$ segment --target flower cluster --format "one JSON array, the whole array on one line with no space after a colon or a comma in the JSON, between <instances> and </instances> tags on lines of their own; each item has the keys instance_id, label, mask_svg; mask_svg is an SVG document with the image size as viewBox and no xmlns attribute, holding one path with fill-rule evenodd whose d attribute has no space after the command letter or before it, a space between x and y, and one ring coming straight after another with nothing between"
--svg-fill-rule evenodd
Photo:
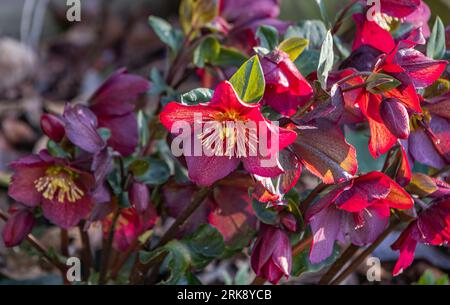
<instances>
[{"instance_id":1,"label":"flower cluster","mask_svg":"<svg viewBox=\"0 0 450 305\"><path fill-rule=\"evenodd\" d=\"M222 259L241 252L250 253L250 265L258 279L274 283L300 272L293 267L293 259L309 249L305 265L329 263L344 246L372 247L393 230L402 230L392 249L400 253L393 272L397 276L412 263L416 244L444 245L450 241L450 122L449 39L445 45L445 33L439 18L431 31L428 25L430 10L423 0L381 1L381 10L374 10L363 1L352 1L338 13L335 23L328 32L321 21L309 21L293 24L278 20L279 4L276 0L233 0L211 1L182 1L181 23L184 34L152 16L150 25L171 50L173 67L163 77L154 70L150 81L121 69L111 75L84 104L67 104L62 114L44 114L41 119L41 129L49 139L48 149L11 163L13 173L8 195L15 201L2 235L7 246L16 246L30 234L39 214L64 230L78 225L84 231L98 223L102 224L104 244L102 258L110 258L106 251L118 252L115 263L103 263L114 267L108 278L113 281L130 256L140 250L128 280L133 284L145 279L150 268L158 271L161 266L170 269L169 284L186 282L214 259ZM190 70L196 71L202 84L211 88L198 88L186 93L176 91ZM135 102L146 92L158 96L160 101L151 114ZM356 30L351 41L345 41L341 26L346 22ZM305 180L315 181L316 188L306 187ZM109 276L101 270L100 281ZM170 263L161 265L161 258Z\"/></svg>"}]
</instances>

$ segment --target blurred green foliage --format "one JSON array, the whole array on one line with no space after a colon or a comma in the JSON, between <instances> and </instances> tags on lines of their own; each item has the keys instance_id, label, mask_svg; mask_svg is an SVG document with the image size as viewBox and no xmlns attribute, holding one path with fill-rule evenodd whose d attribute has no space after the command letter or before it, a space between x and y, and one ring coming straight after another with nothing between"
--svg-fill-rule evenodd
<instances>
[{"instance_id":1,"label":"blurred green foliage","mask_svg":"<svg viewBox=\"0 0 450 305\"><path fill-rule=\"evenodd\" d=\"M321 17L319 8L317 4L316 0L281 0L281 17L282 19L298 21L298 20L313 19L320 19ZM439 15L446 26L450 26L450 0L424 0L430 7L433 15L431 18L430 27L432 25L436 15ZM324 0L327 9L328 15L333 20L340 8L344 7L348 0Z\"/></svg>"}]
</instances>

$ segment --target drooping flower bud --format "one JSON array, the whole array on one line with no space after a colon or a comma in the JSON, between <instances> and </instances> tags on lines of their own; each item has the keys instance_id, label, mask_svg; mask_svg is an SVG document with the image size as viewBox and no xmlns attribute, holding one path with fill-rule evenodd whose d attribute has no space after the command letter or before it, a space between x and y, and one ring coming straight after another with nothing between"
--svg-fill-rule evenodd
<instances>
[{"instance_id":1,"label":"drooping flower bud","mask_svg":"<svg viewBox=\"0 0 450 305\"><path fill-rule=\"evenodd\" d=\"M65 131L63 123L57 116L50 114L42 114L40 122L41 128L46 135L52 140L56 142L60 142L63 138L65 134Z\"/></svg>"},{"instance_id":2,"label":"drooping flower bud","mask_svg":"<svg viewBox=\"0 0 450 305\"><path fill-rule=\"evenodd\" d=\"M133 182L129 190L129 199L131 203L136 209L139 214L143 213L147 210L149 203L149 192L148 188L145 184L137 182Z\"/></svg>"},{"instance_id":3,"label":"drooping flower bud","mask_svg":"<svg viewBox=\"0 0 450 305\"><path fill-rule=\"evenodd\" d=\"M20 209L15 211L14 211L6 223L3 229L2 236L4 243L6 247L13 247L19 245L26 237L31 231L35 223L35 220L32 213L27 209Z\"/></svg>"},{"instance_id":4,"label":"drooping flower bud","mask_svg":"<svg viewBox=\"0 0 450 305\"><path fill-rule=\"evenodd\" d=\"M292 265L292 253L291 246L288 235L282 230L276 227L262 224L259 236L255 244L251 257L251 264L252 268L258 276L265 278L273 284L277 284L283 275L288 277L290 273Z\"/></svg>"},{"instance_id":5,"label":"drooping flower bud","mask_svg":"<svg viewBox=\"0 0 450 305\"><path fill-rule=\"evenodd\" d=\"M398 138L403 139L408 139L410 131L409 126L409 116L407 111L405 107L401 102L393 98L383 100L380 106L380 114L382 119L386 126L392 134Z\"/></svg>"}]
</instances>

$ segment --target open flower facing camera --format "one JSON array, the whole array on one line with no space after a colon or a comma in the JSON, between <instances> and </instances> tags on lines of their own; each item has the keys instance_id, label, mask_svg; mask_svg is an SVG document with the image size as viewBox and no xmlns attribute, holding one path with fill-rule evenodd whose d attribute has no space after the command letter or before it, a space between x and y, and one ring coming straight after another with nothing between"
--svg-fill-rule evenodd
<instances>
[{"instance_id":1,"label":"open flower facing camera","mask_svg":"<svg viewBox=\"0 0 450 305\"><path fill-rule=\"evenodd\" d=\"M359 268L375 250L381 251L378 281L385 283L419 283L414 256L423 259L437 271L449 265L450 215L450 30L439 17L429 25L432 7L422 0L340 1L318 1L322 21L295 15L292 0L182 0L178 11L179 23L151 15L143 24L139 14L130 14L126 20L104 7L82 6L80 24L72 25L56 39L42 44L42 53L35 52L37 46L0 39L0 71L6 78L0 81L0 98L13 102L0 117L0 161L0 183L9 199L0 205L3 244L17 255L38 255L62 275L61 283L106 284L338 284L347 282L351 274L361 274L351 282L365 283L372 280ZM82 266L77 278L66 263L73 257L79 258ZM18 67L19 60L4 61L9 56L21 56L26 66ZM0 284L11 271L0 268ZM436 253L443 257L433 266ZM302 8L315 4L300 3ZM32 63L40 66L36 73Z\"/></svg>"}]
</instances>

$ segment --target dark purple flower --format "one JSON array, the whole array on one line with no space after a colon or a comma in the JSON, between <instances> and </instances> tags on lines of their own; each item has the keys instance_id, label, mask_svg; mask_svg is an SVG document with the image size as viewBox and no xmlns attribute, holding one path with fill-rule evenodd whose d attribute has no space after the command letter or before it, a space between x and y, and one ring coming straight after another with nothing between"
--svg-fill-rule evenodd
<instances>
[{"instance_id":1,"label":"dark purple flower","mask_svg":"<svg viewBox=\"0 0 450 305\"><path fill-rule=\"evenodd\" d=\"M260 233L252 252L251 259L251 264L252 268L257 275L266 279L273 284L277 284L284 275L287 279L290 274L292 266L292 253L290 241L288 235L282 230L276 227L263 224L261 224Z\"/></svg>"},{"instance_id":2,"label":"dark purple flower","mask_svg":"<svg viewBox=\"0 0 450 305\"><path fill-rule=\"evenodd\" d=\"M108 145L123 155L127 156L133 153L138 143L138 138L137 121L134 112L135 105L131 103L150 88L150 83L145 79L137 75L129 74L126 69L119 69L109 77L93 95L89 100L91 110L97 116L98 122L98 127L108 128L111 132L111 136L108 140Z\"/></svg>"},{"instance_id":3,"label":"dark purple flower","mask_svg":"<svg viewBox=\"0 0 450 305\"><path fill-rule=\"evenodd\" d=\"M363 246L373 242L386 227L389 221L390 208L406 210L413 206L413 202L410 196L396 183L387 176L379 172L372 172L340 184L320 199L308 209L305 218L310 223L313 236L313 240L310 255L311 263L318 263L329 257L332 253L333 247L336 240L342 243L351 243L359 246Z\"/></svg>"},{"instance_id":4,"label":"dark purple flower","mask_svg":"<svg viewBox=\"0 0 450 305\"><path fill-rule=\"evenodd\" d=\"M37 155L30 155L12 163L11 166L15 171L8 192L9 196L28 207L32 207L41 206L45 217L57 225L64 228L68 228L76 225L89 214L92 208L92 203L91 192L95 185L94 177L89 173L76 168L66 160L50 156L47 151L43 150Z\"/></svg>"},{"instance_id":5,"label":"dark purple flower","mask_svg":"<svg viewBox=\"0 0 450 305\"><path fill-rule=\"evenodd\" d=\"M4 243L6 247L13 247L19 245L27 236L31 231L35 223L34 217L31 211L27 208L23 207L13 206L9 211L10 216L4 227L2 232L2 236Z\"/></svg>"},{"instance_id":6,"label":"dark purple flower","mask_svg":"<svg viewBox=\"0 0 450 305\"><path fill-rule=\"evenodd\" d=\"M130 203L135 207L137 212L141 214L145 212L147 209L150 203L150 197L148 188L145 184L137 182L133 182L130 187L128 191Z\"/></svg>"}]
</instances>

